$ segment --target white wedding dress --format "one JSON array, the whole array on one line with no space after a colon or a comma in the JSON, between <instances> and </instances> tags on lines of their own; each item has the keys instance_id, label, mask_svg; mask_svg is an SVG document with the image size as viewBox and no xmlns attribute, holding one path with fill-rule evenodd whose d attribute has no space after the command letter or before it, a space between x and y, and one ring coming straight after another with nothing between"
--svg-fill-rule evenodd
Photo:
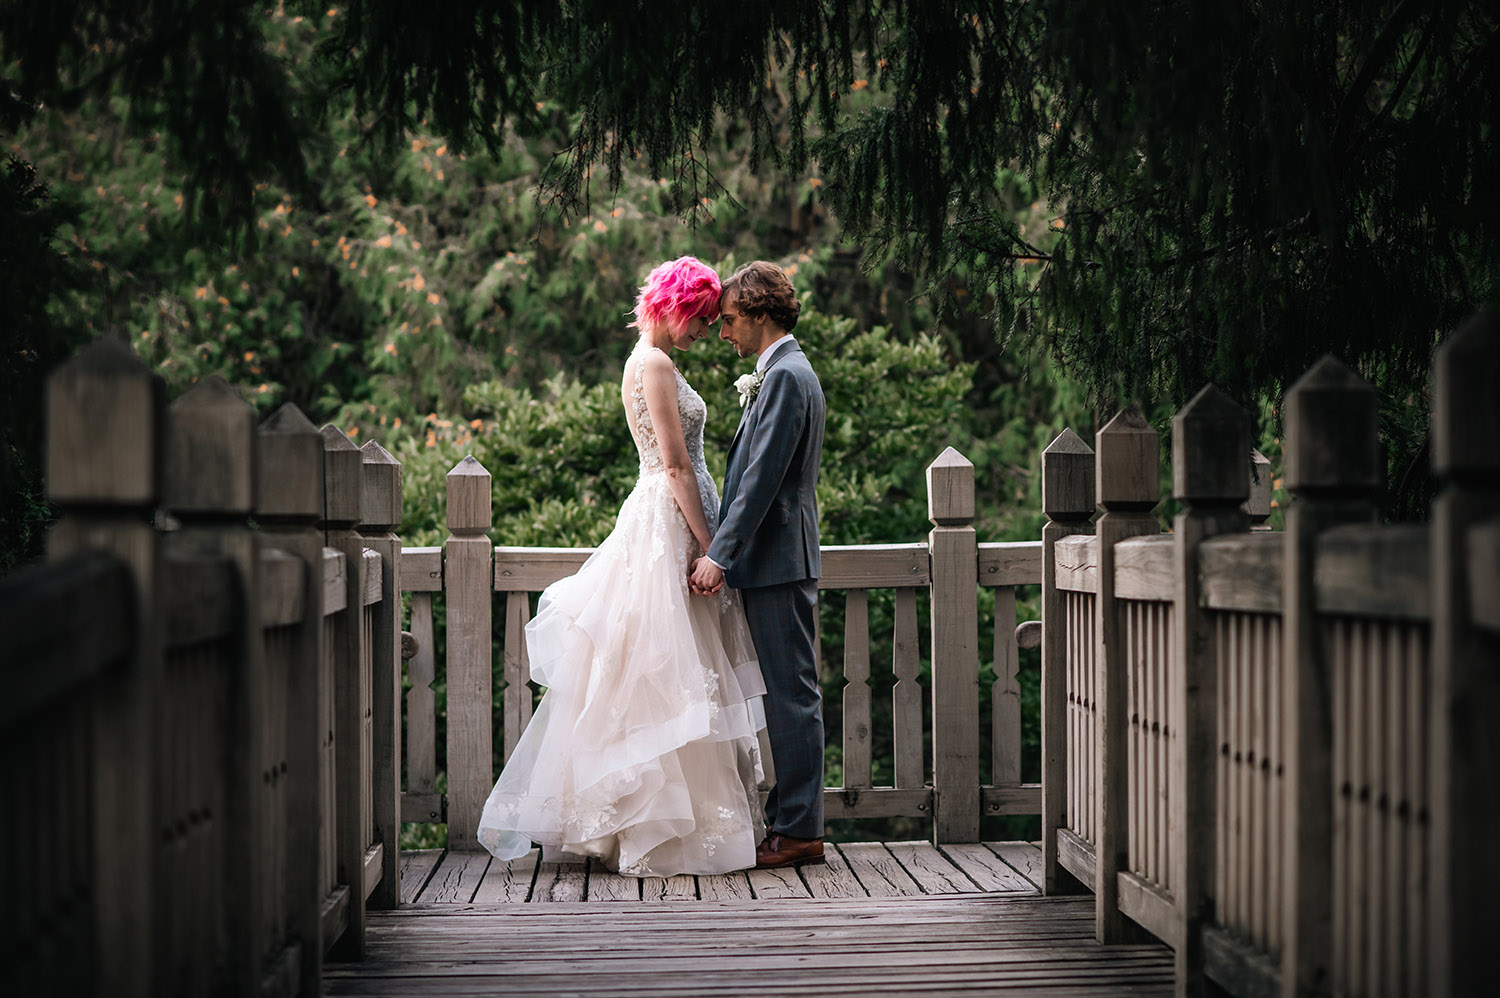
<instances>
[{"instance_id":1,"label":"white wedding dress","mask_svg":"<svg viewBox=\"0 0 1500 998\"><path fill-rule=\"evenodd\" d=\"M611 869L637 876L722 873L752 867L765 824L757 789L763 775L758 737L764 726L763 681L738 596L726 587L717 597L696 596L686 585L694 538L672 495L642 387L642 345L626 364L633 377L631 405L640 472L636 486L621 507L615 528L576 574L547 588L525 633L532 676L548 689L486 802L478 831L479 841L499 860L519 858L538 842L549 860L558 852L598 858ZM683 434L710 524L717 519L718 495L703 460L704 401L677 372L678 404Z\"/></svg>"}]
</instances>

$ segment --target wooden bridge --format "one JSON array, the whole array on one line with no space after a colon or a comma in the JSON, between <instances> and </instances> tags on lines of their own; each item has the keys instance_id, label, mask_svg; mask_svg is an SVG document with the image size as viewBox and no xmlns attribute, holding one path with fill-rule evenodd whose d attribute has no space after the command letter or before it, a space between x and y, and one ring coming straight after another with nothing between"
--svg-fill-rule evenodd
<instances>
[{"instance_id":1,"label":"wooden bridge","mask_svg":"<svg viewBox=\"0 0 1500 998\"><path fill-rule=\"evenodd\" d=\"M1172 438L1173 530L1160 530L1160 441L1138 415L1123 412L1088 444L1067 431L1043 455L1045 530L1040 543L981 544L975 531L973 466L950 449L927 472L932 530L925 543L824 548L824 602L841 627L843 702L827 704L844 785L826 790L828 819L901 818L931 830L927 841L837 845L824 869L640 880L528 858L502 865L476 849L473 830L494 777L494 730L507 757L535 698L520 635L537 591L576 568L587 551L497 547L489 536L489 474L470 457L448 475L447 540L440 549L401 547L401 466L374 441L360 448L287 406L261 424L225 384L209 380L166 407L160 382L122 345L103 339L51 378L48 489L63 511L45 565L0 580L10 694L0 708L0 741L19 778L0 862L12 890L0 962L18 994L111 994L803 993L825 987L854 992L1113 994L1472 994L1489 980L1487 914L1500 879L1489 837L1500 810L1500 448L1500 327L1482 315L1446 342L1435 363L1432 455L1441 488L1429 526L1378 525L1372 499L1382 480L1373 390L1335 360L1324 360L1287 394L1284 531L1266 531L1270 469L1250 458L1248 417L1210 387L1176 416ZM1042 783L1021 783L1017 634L1042 645ZM1040 813L1041 843L980 842L983 816ZM446 823L447 850L400 854L401 822ZM1042 583L1042 628L1016 621L1015 588ZM990 717L981 717L980 647L994 647ZM890 689L889 722L871 701Z\"/></svg>"}]
</instances>

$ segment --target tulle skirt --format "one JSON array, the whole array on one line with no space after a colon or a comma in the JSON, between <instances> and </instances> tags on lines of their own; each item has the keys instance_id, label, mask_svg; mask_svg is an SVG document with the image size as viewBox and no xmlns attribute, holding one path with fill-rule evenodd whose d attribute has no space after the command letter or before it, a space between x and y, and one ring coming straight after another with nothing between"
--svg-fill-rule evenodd
<instances>
[{"instance_id":1,"label":"tulle skirt","mask_svg":"<svg viewBox=\"0 0 1500 998\"><path fill-rule=\"evenodd\" d=\"M596 857L613 870L636 875L714 874L753 867L755 846L765 832L757 788L763 778L759 737L763 734L765 688L737 594L727 588L714 598L693 595L685 583L692 535L661 473L644 476L622 506L615 530L575 574L547 588L525 633L531 674L547 690L485 804L478 839L499 860L517 859L538 842L546 852Z\"/></svg>"}]
</instances>

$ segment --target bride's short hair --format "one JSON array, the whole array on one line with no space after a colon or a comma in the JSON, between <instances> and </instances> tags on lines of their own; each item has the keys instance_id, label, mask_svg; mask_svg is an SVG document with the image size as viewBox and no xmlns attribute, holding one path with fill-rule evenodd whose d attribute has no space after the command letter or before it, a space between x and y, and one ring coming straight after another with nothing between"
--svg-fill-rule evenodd
<instances>
[{"instance_id":1,"label":"bride's short hair","mask_svg":"<svg viewBox=\"0 0 1500 998\"><path fill-rule=\"evenodd\" d=\"M800 313L801 303L792 284L781 267L767 261L752 261L742 267L723 283L721 301L733 304L750 319L764 315L788 333L795 328Z\"/></svg>"},{"instance_id":2,"label":"bride's short hair","mask_svg":"<svg viewBox=\"0 0 1500 998\"><path fill-rule=\"evenodd\" d=\"M662 264L653 269L639 290L634 307L634 320L629 325L636 328L651 328L665 325L675 333L692 320L701 317L712 320L718 316L721 285L717 274L713 269L692 256L686 256Z\"/></svg>"}]
</instances>

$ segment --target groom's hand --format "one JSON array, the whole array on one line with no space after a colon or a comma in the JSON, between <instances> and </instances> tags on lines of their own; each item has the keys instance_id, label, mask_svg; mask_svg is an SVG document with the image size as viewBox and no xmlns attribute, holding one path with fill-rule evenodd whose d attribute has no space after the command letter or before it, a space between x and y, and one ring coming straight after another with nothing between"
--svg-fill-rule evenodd
<instances>
[{"instance_id":1,"label":"groom's hand","mask_svg":"<svg viewBox=\"0 0 1500 998\"><path fill-rule=\"evenodd\" d=\"M689 583L694 592L700 595L714 595L723 587L724 578L722 570L705 556L701 556L693 562L689 576Z\"/></svg>"}]
</instances>

